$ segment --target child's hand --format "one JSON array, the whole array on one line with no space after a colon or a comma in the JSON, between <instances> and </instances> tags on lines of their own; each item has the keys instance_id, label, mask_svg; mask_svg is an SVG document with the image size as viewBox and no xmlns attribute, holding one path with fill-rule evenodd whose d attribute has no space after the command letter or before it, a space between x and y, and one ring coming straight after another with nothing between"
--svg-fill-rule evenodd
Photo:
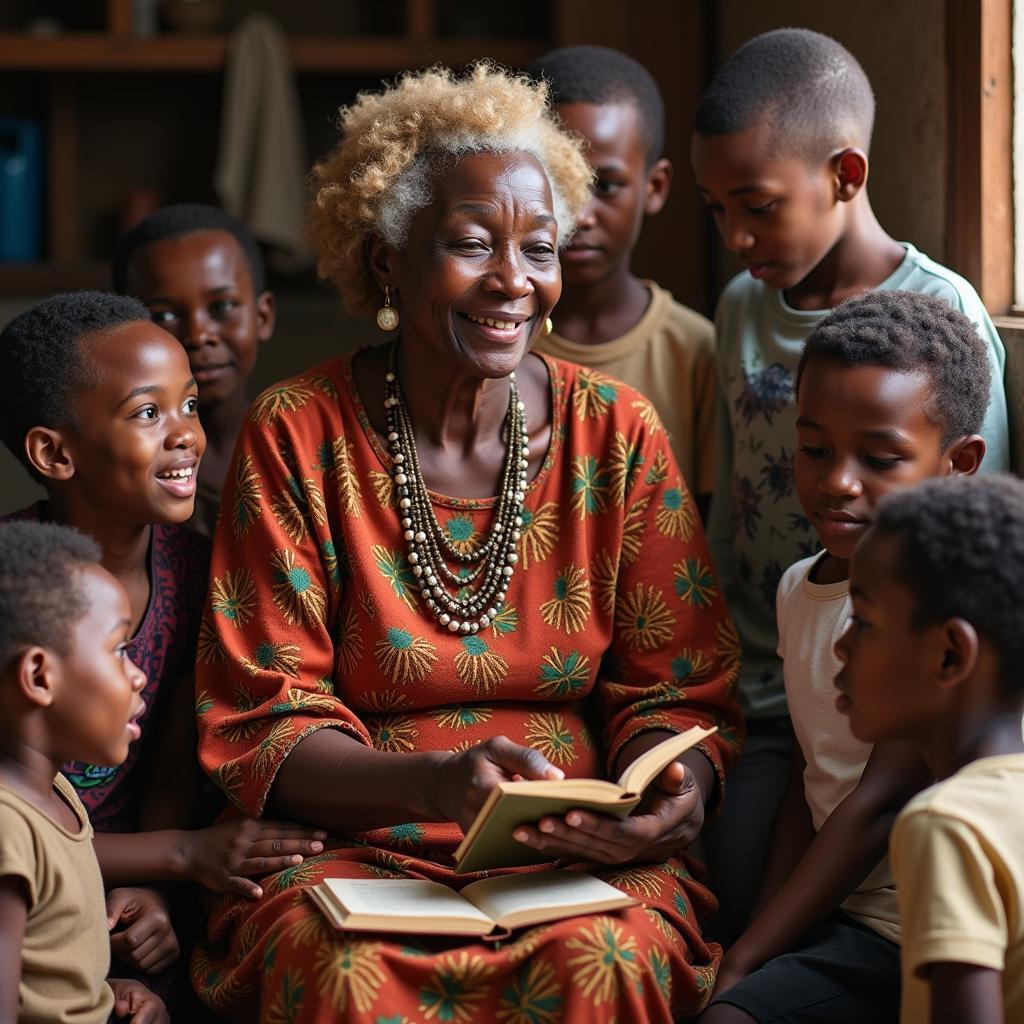
<instances>
[{"instance_id":1,"label":"child's hand","mask_svg":"<svg viewBox=\"0 0 1024 1024\"><path fill-rule=\"evenodd\" d=\"M170 921L168 909L161 895L153 889L124 887L110 890L106 899L108 926L111 932L111 952L125 963L137 970L152 974L163 971L177 960L179 955L179 944Z\"/></svg>"},{"instance_id":2,"label":"child's hand","mask_svg":"<svg viewBox=\"0 0 1024 1024\"><path fill-rule=\"evenodd\" d=\"M109 979L109 984L115 995L114 1017L119 1020L127 1020L132 1024L169 1024L170 1018L162 1000L138 981L122 979Z\"/></svg>"},{"instance_id":3,"label":"child's hand","mask_svg":"<svg viewBox=\"0 0 1024 1024\"><path fill-rule=\"evenodd\" d=\"M248 877L268 875L301 863L304 855L314 855L323 851L327 832L281 822L244 818L227 821L188 834L190 843L190 877L213 892L233 893L255 899L262 898L263 889Z\"/></svg>"}]
</instances>

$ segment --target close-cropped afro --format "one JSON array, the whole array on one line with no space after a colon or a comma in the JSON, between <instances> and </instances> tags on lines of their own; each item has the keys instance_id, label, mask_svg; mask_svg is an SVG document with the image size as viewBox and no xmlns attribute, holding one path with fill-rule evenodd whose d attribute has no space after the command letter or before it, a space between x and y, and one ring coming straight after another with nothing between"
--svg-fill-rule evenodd
<instances>
[{"instance_id":1,"label":"close-cropped afro","mask_svg":"<svg viewBox=\"0 0 1024 1024\"><path fill-rule=\"evenodd\" d=\"M132 257L138 249L155 242L176 238L202 231L224 231L235 238L248 264L254 295L258 295L265 290L265 269L262 254L258 245L242 223L222 209L204 204L183 203L166 206L147 217L125 234L118 243L113 256L111 269L113 289L120 294L128 294L128 270Z\"/></svg>"},{"instance_id":2,"label":"close-cropped afro","mask_svg":"<svg viewBox=\"0 0 1024 1024\"><path fill-rule=\"evenodd\" d=\"M778 155L798 155L813 165L827 158L837 145L855 145L868 151L873 127L875 104L871 86L859 62L840 44L828 36L807 29L784 28L758 35L739 48L718 71L700 100L696 113L695 132L703 137L743 132L758 124L767 123L772 127L773 152Z\"/></svg>"},{"instance_id":3,"label":"close-cropped afro","mask_svg":"<svg viewBox=\"0 0 1024 1024\"><path fill-rule=\"evenodd\" d=\"M0 334L0 439L34 477L38 478L24 451L25 436L32 427L42 426L54 429L75 425L71 397L94 383L94 370L82 354L79 342L84 336L135 321L150 322L150 315L145 306L135 298L94 291L80 291L57 294L37 304L10 321Z\"/></svg>"},{"instance_id":4,"label":"close-cropped afro","mask_svg":"<svg viewBox=\"0 0 1024 1024\"><path fill-rule=\"evenodd\" d=\"M87 603L78 578L81 566L98 563L101 551L95 541L70 527L31 521L16 521L0 526L0 667L6 668L12 659L27 647L37 645L53 648L61 656L69 654L69 636L72 625L87 611Z\"/></svg>"},{"instance_id":5,"label":"close-cropped afro","mask_svg":"<svg viewBox=\"0 0 1024 1024\"><path fill-rule=\"evenodd\" d=\"M399 250L404 246L412 216L431 201L436 160L476 152L524 152L532 155L543 165L552 189L559 244L565 243L575 227L575 214L588 200L591 175L579 142L558 127L547 106L547 87L483 62L459 78L444 67L406 74L384 91L360 94L352 105L339 111L340 140L333 151L313 168L308 236L317 255L319 276L332 281L352 312L371 312L379 306L382 297L368 265L368 240L375 235Z\"/></svg>"},{"instance_id":6,"label":"close-cropped afro","mask_svg":"<svg viewBox=\"0 0 1024 1024\"><path fill-rule=\"evenodd\" d=\"M655 80L643 65L620 51L603 46L579 45L559 48L534 61L526 70L533 78L548 81L551 104L583 103L597 105L631 102L637 110L647 151L647 167L653 165L662 155L664 147L665 119L663 100Z\"/></svg>"},{"instance_id":7,"label":"close-cropped afro","mask_svg":"<svg viewBox=\"0 0 1024 1024\"><path fill-rule=\"evenodd\" d=\"M915 605L911 624L915 630L961 617L992 644L1000 661L1002 691L1014 699L1024 696L1024 530L1024 481L1005 473L980 476L956 476L930 479L910 489L895 491L878 504L872 533L897 536L900 549L893 569L896 579L912 593Z\"/></svg>"},{"instance_id":8,"label":"close-cropped afro","mask_svg":"<svg viewBox=\"0 0 1024 1024\"><path fill-rule=\"evenodd\" d=\"M840 304L814 328L806 341L796 373L797 390L806 365L813 360L833 360L847 366L878 365L903 373L924 372L931 378L933 389L925 410L928 417L942 428L942 447L956 438L979 433L989 401L991 372L986 343L982 341L973 322L942 299L916 292L883 289L870 291Z\"/></svg>"}]
</instances>

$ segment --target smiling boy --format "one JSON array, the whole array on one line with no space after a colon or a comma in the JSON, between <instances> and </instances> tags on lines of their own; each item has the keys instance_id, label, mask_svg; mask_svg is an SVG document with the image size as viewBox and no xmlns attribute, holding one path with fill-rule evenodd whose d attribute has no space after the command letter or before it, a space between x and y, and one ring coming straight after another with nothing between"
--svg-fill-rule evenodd
<instances>
[{"instance_id":1,"label":"smiling boy","mask_svg":"<svg viewBox=\"0 0 1024 1024\"><path fill-rule=\"evenodd\" d=\"M577 232L561 252L562 294L554 313L555 332L538 340L536 350L592 368L594 386L615 387L601 375L622 380L651 399L668 433L683 476L704 514L713 484L715 383L713 326L705 317L675 301L669 292L652 281L640 279L632 272L631 261L645 218L660 213L668 198L673 174L672 164L664 155L664 107L657 84L641 64L616 50L594 46L574 46L556 50L537 60L528 71L549 82L553 107L566 128L582 137L595 175L592 199L579 215Z\"/></svg>"},{"instance_id":2,"label":"smiling boy","mask_svg":"<svg viewBox=\"0 0 1024 1024\"><path fill-rule=\"evenodd\" d=\"M230 458L249 403L246 385L255 365L259 347L273 336L276 316L275 294L266 289L263 259L258 246L241 223L217 207L195 204L177 204L161 209L137 225L118 244L111 267L114 291L139 298L148 308L154 322L175 336L186 350L199 391L201 420L207 439L207 450L201 466L196 497L196 513L188 525L212 536Z\"/></svg>"},{"instance_id":3,"label":"smiling boy","mask_svg":"<svg viewBox=\"0 0 1024 1024\"><path fill-rule=\"evenodd\" d=\"M851 552L872 521L876 505L887 494L927 478L976 473L986 449L978 430L988 403L989 373L986 348L971 322L940 299L912 292L881 290L846 301L820 323L808 340L796 374L798 409L794 482L804 511L826 550L794 564L784 575L777 594L779 644L796 741L789 787L774 827L754 920L726 954L706 1024L789 1022L895 1021L899 1004L899 917L889 867L883 858L894 813L930 779L918 753L902 744L873 747L854 738L836 709L832 681L838 668L833 648L850 618L848 571Z\"/></svg>"},{"instance_id":4,"label":"smiling boy","mask_svg":"<svg viewBox=\"0 0 1024 1024\"><path fill-rule=\"evenodd\" d=\"M852 732L864 742L908 740L918 749L939 782L913 799L899 815L891 836L891 860L898 887L903 933L903 1024L951 1024L962 1021L1009 1022L1024 1020L1024 819L1018 811L1024 798L1024 744L1021 739L1024 582L1024 482L1002 476L931 481L883 501L872 526L855 548L850 562L851 624L835 647L843 666L836 678L838 709L848 717Z\"/></svg>"},{"instance_id":5,"label":"smiling boy","mask_svg":"<svg viewBox=\"0 0 1024 1024\"><path fill-rule=\"evenodd\" d=\"M777 644L775 593L785 567L817 550L818 539L793 487L795 401L794 372L808 334L839 302L870 289L905 290L937 296L967 316L986 343L992 382L988 408L980 432L987 444L986 471L1008 467L1007 416L1003 382L1004 349L972 285L908 245L890 237L876 219L867 194L868 160L875 106L871 86L854 56L830 37L802 29L781 29L756 37L739 49L721 68L699 103L691 151L697 185L727 246L747 267L725 287L716 315L718 400L716 480L707 536L744 648L738 689L748 718L748 745L730 780L730 798L709 837L710 864L729 929L745 923L762 872L761 853L785 784L792 742Z\"/></svg>"}]
</instances>

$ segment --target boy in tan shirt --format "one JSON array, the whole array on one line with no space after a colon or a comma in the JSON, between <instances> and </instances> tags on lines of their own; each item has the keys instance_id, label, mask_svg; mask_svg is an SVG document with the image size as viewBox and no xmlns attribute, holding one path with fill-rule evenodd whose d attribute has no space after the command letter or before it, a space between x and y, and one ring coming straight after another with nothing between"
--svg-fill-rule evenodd
<instances>
[{"instance_id":1,"label":"boy in tan shirt","mask_svg":"<svg viewBox=\"0 0 1024 1024\"><path fill-rule=\"evenodd\" d=\"M554 315L555 331L536 345L538 351L592 368L593 386L614 389L616 377L650 397L671 438L673 452L703 515L714 483L714 413L716 393L713 326L706 318L675 301L668 291L633 274L630 261L645 217L659 212L667 201L673 172L671 162L663 157L664 115L662 100L654 79L638 62L615 50L592 46L572 46L554 51L531 65L530 74L549 81L554 107L566 126L583 137L595 176L593 199L579 217L578 229L569 246L561 252L563 291Z\"/></svg>"},{"instance_id":2,"label":"boy in tan shirt","mask_svg":"<svg viewBox=\"0 0 1024 1024\"><path fill-rule=\"evenodd\" d=\"M169 1020L162 1000L136 981L117 979L105 982L111 953L103 887L88 816L70 783L58 771L63 763L77 758L97 765L117 765L126 758L129 744L139 736L138 717L146 707L140 696L146 678L126 655L131 623L127 594L121 584L99 565L99 550L94 542L68 527L19 521L0 529L0 1021L41 1024L57 1021L104 1024L110 1016L136 1024L163 1024Z\"/></svg>"}]
</instances>

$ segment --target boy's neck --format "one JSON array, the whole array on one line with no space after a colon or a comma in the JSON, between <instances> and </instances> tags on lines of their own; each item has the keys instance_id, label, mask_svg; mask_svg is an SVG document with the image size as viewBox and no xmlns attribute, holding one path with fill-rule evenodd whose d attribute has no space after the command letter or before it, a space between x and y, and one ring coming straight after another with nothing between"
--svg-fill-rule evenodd
<instances>
[{"instance_id":1,"label":"boy's neck","mask_svg":"<svg viewBox=\"0 0 1024 1024\"><path fill-rule=\"evenodd\" d=\"M894 273L905 257L907 251L882 228L872 210L865 191L850 203L844 231L832 249L798 284L784 291L785 301L795 309L808 311L834 308L841 302L878 286Z\"/></svg>"},{"instance_id":2,"label":"boy's neck","mask_svg":"<svg viewBox=\"0 0 1024 1024\"><path fill-rule=\"evenodd\" d=\"M849 580L849 560L836 557L830 553L825 552L812 567L810 582L819 585L828 585Z\"/></svg>"},{"instance_id":3,"label":"boy's neck","mask_svg":"<svg viewBox=\"0 0 1024 1024\"><path fill-rule=\"evenodd\" d=\"M640 322L650 305L651 295L648 289L631 271L627 262L622 267L598 282L576 286L564 284L561 296L553 314L556 330L559 335L578 344L596 345L615 340L631 331Z\"/></svg>"},{"instance_id":4,"label":"boy's neck","mask_svg":"<svg viewBox=\"0 0 1024 1024\"><path fill-rule=\"evenodd\" d=\"M59 489L49 491L49 514L52 522L73 527L95 540L102 550L100 564L130 589L130 584L142 577L148 578L150 541L152 528L149 524L133 524L113 523L105 512L84 505Z\"/></svg>"},{"instance_id":5,"label":"boy's neck","mask_svg":"<svg viewBox=\"0 0 1024 1024\"><path fill-rule=\"evenodd\" d=\"M0 737L0 784L14 791L52 817L64 816L54 813L58 798L53 790L55 778L63 762L56 761L23 737L15 737L9 733Z\"/></svg>"},{"instance_id":6,"label":"boy's neck","mask_svg":"<svg viewBox=\"0 0 1024 1024\"><path fill-rule=\"evenodd\" d=\"M966 765L981 758L1024 753L1024 740L1022 736L1022 709L1019 704L1015 706L979 707L973 715L961 708L955 709L952 720L937 722L933 731L918 738L917 744L936 779L947 778Z\"/></svg>"},{"instance_id":7,"label":"boy's neck","mask_svg":"<svg viewBox=\"0 0 1024 1024\"><path fill-rule=\"evenodd\" d=\"M218 488L222 488L235 445L249 406L248 396L242 388L225 400L207 408L201 407L201 421L207 440L207 448L200 465L199 476L208 481Z\"/></svg>"}]
</instances>

